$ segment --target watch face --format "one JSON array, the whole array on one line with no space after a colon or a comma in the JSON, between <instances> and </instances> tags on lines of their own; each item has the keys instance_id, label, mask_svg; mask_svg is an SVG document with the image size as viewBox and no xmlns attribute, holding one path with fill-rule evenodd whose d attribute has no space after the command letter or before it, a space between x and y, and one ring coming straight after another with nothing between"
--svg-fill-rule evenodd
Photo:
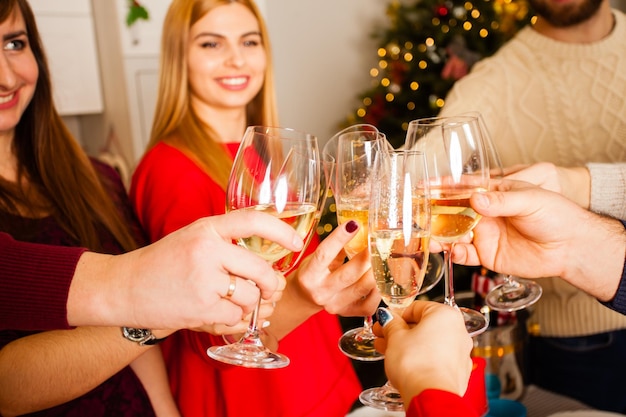
<instances>
[{"instance_id":1,"label":"watch face","mask_svg":"<svg viewBox=\"0 0 626 417\"><path fill-rule=\"evenodd\" d=\"M151 331L147 329L143 329L133 328L124 327L124 336L129 339L133 341L141 341L151 335Z\"/></svg>"}]
</instances>

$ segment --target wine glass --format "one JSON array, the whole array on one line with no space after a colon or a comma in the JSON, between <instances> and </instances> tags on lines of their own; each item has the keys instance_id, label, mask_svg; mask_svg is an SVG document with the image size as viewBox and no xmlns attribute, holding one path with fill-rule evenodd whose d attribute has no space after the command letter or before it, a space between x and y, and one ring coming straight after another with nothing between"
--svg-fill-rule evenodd
<instances>
[{"instance_id":1,"label":"wine glass","mask_svg":"<svg viewBox=\"0 0 626 417\"><path fill-rule=\"evenodd\" d=\"M502 274L503 283L496 286L490 290L485 299L486 304L493 310L511 312L520 310L529 307L538 301L542 294L542 287L535 281L512 276L508 274ZM502 163L496 148L482 116L479 112L474 111L461 114L464 115L477 117L479 125L482 131L488 155L491 175L491 179L502 179L504 176L504 171Z\"/></svg>"},{"instance_id":2,"label":"wine glass","mask_svg":"<svg viewBox=\"0 0 626 417\"><path fill-rule=\"evenodd\" d=\"M323 193L320 192L321 170L317 138L307 133L285 128L257 126L247 127L233 164L226 191L226 211L251 210L261 211L276 216L293 227L304 240L305 244L309 242L319 216L319 201ZM263 345L257 325L257 316L260 303L260 298L246 332L237 342L222 346L211 346L206 353L213 359L235 365L254 368L282 368L289 364L289 358L279 353L273 352ZM304 247L300 252L294 253L275 243L257 236L237 239L237 243L267 260L277 272L286 273L295 265L303 253Z\"/></svg>"},{"instance_id":3,"label":"wine glass","mask_svg":"<svg viewBox=\"0 0 626 417\"><path fill-rule=\"evenodd\" d=\"M422 150L425 154L430 182L432 225L431 237L441 243L444 250L444 281L444 303L460 310L464 317L466 328L472 337L485 331L489 325L488 317L473 309L458 306L454 298L452 252L455 244L458 240L473 229L481 217L470 207L469 198L473 192L486 191L489 187L490 176L487 150L477 116L469 116L437 117L413 120L409 124L405 146L408 149Z\"/></svg>"},{"instance_id":4,"label":"wine glass","mask_svg":"<svg viewBox=\"0 0 626 417\"><path fill-rule=\"evenodd\" d=\"M342 224L352 220L356 221L360 226L356 236L343 248L350 259L367 247L369 194L371 186L371 177L375 157L381 148L390 147L384 135L374 126L367 124L358 124L349 127L335 134L326 144L323 151L324 155L334 155L336 162L335 174L331 186L335 199L338 224ZM383 359L384 355L376 351L373 344L376 337L371 330L373 323L373 316L365 316L363 326L345 332L339 340L338 344L341 351L350 358L362 361L375 361Z\"/></svg>"},{"instance_id":5,"label":"wine glass","mask_svg":"<svg viewBox=\"0 0 626 417\"><path fill-rule=\"evenodd\" d=\"M423 283L428 265L431 222L430 199L425 157L423 152L396 150L378 156L369 209L369 248L373 271L379 291L383 300L389 308L400 314L412 303L418 294ZM383 386L364 390L359 397L360 401L367 406L389 411L400 411L404 409L402 398L397 390L387 381Z\"/></svg>"}]
</instances>

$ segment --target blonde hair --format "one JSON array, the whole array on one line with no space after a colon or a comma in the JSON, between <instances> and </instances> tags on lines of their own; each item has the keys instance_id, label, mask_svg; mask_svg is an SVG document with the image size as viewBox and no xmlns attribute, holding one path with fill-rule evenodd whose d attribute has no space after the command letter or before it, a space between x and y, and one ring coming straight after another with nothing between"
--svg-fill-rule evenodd
<instances>
[{"instance_id":1,"label":"blonde hair","mask_svg":"<svg viewBox=\"0 0 626 417\"><path fill-rule=\"evenodd\" d=\"M148 149L163 141L173 145L191 158L211 176L215 182L225 190L232 163L232 159L220 142L216 132L207 121L202 121L194 111L190 100L187 61L187 54L190 30L193 24L210 11L219 6L237 2L249 8L258 21L264 48L268 59L263 86L253 100L248 104L246 109L247 125L256 125L277 126L277 116L270 45L267 28L258 8L252 0L173 0L164 21L161 45L160 70L156 109Z\"/></svg>"}]
</instances>

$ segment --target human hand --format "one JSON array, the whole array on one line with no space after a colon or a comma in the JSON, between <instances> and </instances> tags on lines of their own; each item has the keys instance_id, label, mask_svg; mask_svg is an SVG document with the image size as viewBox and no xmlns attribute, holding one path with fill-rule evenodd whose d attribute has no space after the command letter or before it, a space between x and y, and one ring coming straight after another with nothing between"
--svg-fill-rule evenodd
<instances>
[{"instance_id":1,"label":"human hand","mask_svg":"<svg viewBox=\"0 0 626 417\"><path fill-rule=\"evenodd\" d=\"M473 208L483 216L475 228L472 243L461 242L457 244L452 255L454 262L469 265L481 265L498 272L529 278L558 276L602 300L610 300L615 293L623 265L624 241L624 229L619 221L602 217L580 207L570 200L556 193L548 191L527 183L512 181L503 181L496 191L473 194L470 201ZM590 259L595 261L592 265Z\"/></svg>"},{"instance_id":2,"label":"human hand","mask_svg":"<svg viewBox=\"0 0 626 417\"><path fill-rule=\"evenodd\" d=\"M295 275L293 285L289 282L287 288L296 292L297 296L309 304L312 310L324 309L330 313L348 316L361 316L371 314L379 304L380 298L371 269L371 263L368 251L364 250L354 256L349 261L344 263L345 255L343 248L358 232L358 222L351 221L338 227L320 243L315 252L304 260Z\"/></svg>"},{"instance_id":3,"label":"human hand","mask_svg":"<svg viewBox=\"0 0 626 417\"><path fill-rule=\"evenodd\" d=\"M502 181L497 190L483 193L475 193L470 200L472 207L483 216L473 231L473 239L470 243L464 240L456 244L453 256L454 262L470 265L482 265L489 269L522 277L558 276L562 271L561 267L554 267L557 263L548 261L556 256L565 256L566 249L561 242L569 239L564 233L574 228L569 227L571 221L568 216L559 216L555 213L583 211L558 194L544 190L532 184L516 181ZM518 261L525 258L524 262Z\"/></svg>"},{"instance_id":4,"label":"human hand","mask_svg":"<svg viewBox=\"0 0 626 417\"><path fill-rule=\"evenodd\" d=\"M401 316L385 308L378 308L378 321L372 329L378 337L374 342L377 350L385 354L385 372L390 382L401 394L407 410L412 398L426 389L433 388L448 391L462 396L466 391L472 367L470 355L473 344L466 330L462 316L457 310L441 303L421 301L415 301L406 309Z\"/></svg>"},{"instance_id":5,"label":"human hand","mask_svg":"<svg viewBox=\"0 0 626 417\"><path fill-rule=\"evenodd\" d=\"M218 335L225 336L228 342L232 343L240 339L249 327L252 314L252 311L242 317L240 321L233 325L228 325L220 322L210 326L204 326L198 329L191 329L194 330L201 331L210 333L214 335ZM274 312L276 305L276 301L265 300L261 300L257 317L257 328L262 329L271 325L270 317ZM278 291L274 294L282 294L282 291Z\"/></svg>"},{"instance_id":6,"label":"human hand","mask_svg":"<svg viewBox=\"0 0 626 417\"><path fill-rule=\"evenodd\" d=\"M294 229L282 221L264 213L250 211L233 213L201 219L144 248L120 256L105 256L86 252L79 261L68 299L68 321L77 325L81 324L74 307L87 313L83 320L111 325L123 325L156 329L203 328L220 323L235 325L254 308L259 296L272 301L277 300L286 283L283 276L275 272L265 260L251 252L232 243L233 239L255 235L274 241L294 251L301 250L303 242ZM99 289L83 285L85 276L100 276ZM234 292L227 298L232 276L234 279ZM88 315L99 315L95 320Z\"/></svg>"}]
</instances>

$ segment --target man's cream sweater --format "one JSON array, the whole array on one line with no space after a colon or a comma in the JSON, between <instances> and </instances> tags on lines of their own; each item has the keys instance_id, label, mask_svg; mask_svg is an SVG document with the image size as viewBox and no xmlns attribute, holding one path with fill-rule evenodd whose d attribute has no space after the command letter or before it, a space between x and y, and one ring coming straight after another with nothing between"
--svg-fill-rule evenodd
<instances>
[{"instance_id":1,"label":"man's cream sweater","mask_svg":"<svg viewBox=\"0 0 626 417\"><path fill-rule=\"evenodd\" d=\"M626 162L626 14L614 9L615 25L610 35L599 42L584 44L575 44L559 42L541 35L530 26L523 29L494 55L479 62L468 75L456 83L447 98L441 115L452 115L474 110L481 111L505 166L517 164L549 161L562 166L581 166L590 162ZM626 317L601 305L598 301L558 278L547 278L540 281L544 291L542 298L535 307L530 320L543 336L580 336L626 328ZM592 208L624 206L623 176L621 190L611 191L601 187L606 181L598 180L603 172L601 167L596 167L598 177L592 181ZM608 170L609 180L614 181L615 172Z\"/></svg>"}]
</instances>

